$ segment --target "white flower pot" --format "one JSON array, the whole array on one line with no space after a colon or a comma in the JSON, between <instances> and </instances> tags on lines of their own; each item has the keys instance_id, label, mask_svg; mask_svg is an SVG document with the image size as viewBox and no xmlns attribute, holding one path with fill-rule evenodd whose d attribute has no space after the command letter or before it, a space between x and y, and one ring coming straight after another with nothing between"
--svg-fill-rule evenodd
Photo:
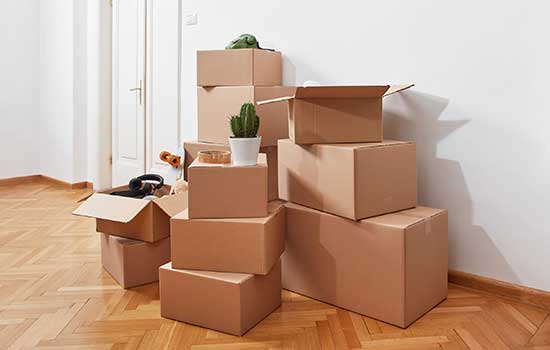
<instances>
[{"instance_id":1,"label":"white flower pot","mask_svg":"<svg viewBox=\"0 0 550 350\"><path fill-rule=\"evenodd\" d=\"M230 137L229 140L231 150L231 154L232 164L240 166L253 166L257 164L257 160L259 152L261 141L261 136L253 138L234 138Z\"/></svg>"}]
</instances>

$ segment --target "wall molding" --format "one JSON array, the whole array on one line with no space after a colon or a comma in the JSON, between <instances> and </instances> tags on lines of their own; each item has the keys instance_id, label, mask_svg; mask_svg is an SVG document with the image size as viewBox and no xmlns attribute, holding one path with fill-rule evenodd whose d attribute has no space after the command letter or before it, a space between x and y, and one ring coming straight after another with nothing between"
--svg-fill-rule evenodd
<instances>
[{"instance_id":1,"label":"wall molding","mask_svg":"<svg viewBox=\"0 0 550 350\"><path fill-rule=\"evenodd\" d=\"M38 174L37 175L33 175L16 177L0 179L0 186L9 186L21 184L26 183L49 183L49 184L69 189L86 189L84 188L92 189L94 185L90 182L84 181L82 182L70 183L57 179L44 175Z\"/></svg>"},{"instance_id":2,"label":"wall molding","mask_svg":"<svg viewBox=\"0 0 550 350\"><path fill-rule=\"evenodd\" d=\"M450 283L490 293L496 295L512 299L547 309L550 309L550 292L527 287L511 283L505 282L482 276L454 270L449 270L448 278Z\"/></svg>"}]
</instances>

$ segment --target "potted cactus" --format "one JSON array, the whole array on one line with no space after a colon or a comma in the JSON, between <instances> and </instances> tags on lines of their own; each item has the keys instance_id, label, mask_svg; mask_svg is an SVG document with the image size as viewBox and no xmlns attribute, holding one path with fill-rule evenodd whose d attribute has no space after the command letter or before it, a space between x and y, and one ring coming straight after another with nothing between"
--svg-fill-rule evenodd
<instances>
[{"instance_id":1,"label":"potted cactus","mask_svg":"<svg viewBox=\"0 0 550 350\"><path fill-rule=\"evenodd\" d=\"M254 104L250 103L246 103L242 105L239 115L230 116L230 127L233 135L229 139L230 146L232 155L231 155L233 164L243 166L251 166L256 165L261 141L261 136L256 136L260 125L260 118L256 114Z\"/></svg>"}]
</instances>

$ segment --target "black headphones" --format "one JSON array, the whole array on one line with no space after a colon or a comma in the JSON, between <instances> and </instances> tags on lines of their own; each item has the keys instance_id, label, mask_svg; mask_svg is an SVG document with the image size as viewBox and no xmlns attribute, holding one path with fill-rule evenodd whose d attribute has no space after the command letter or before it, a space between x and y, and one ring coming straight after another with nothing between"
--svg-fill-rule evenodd
<instances>
[{"instance_id":1,"label":"black headphones","mask_svg":"<svg viewBox=\"0 0 550 350\"><path fill-rule=\"evenodd\" d=\"M129 183L129 190L112 192L111 194L120 196L136 198L143 198L154 193L155 190L162 188L164 184L164 180L162 176L155 174L145 174L132 179L131 179Z\"/></svg>"}]
</instances>

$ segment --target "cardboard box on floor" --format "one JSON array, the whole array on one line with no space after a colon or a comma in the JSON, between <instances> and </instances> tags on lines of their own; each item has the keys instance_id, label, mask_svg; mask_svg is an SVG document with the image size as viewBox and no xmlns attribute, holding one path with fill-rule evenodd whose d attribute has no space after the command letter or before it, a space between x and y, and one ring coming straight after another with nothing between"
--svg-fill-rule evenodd
<instances>
[{"instance_id":1,"label":"cardboard box on floor","mask_svg":"<svg viewBox=\"0 0 550 350\"><path fill-rule=\"evenodd\" d=\"M282 57L281 52L257 49L239 49L235 50L219 50L197 51L197 86L245 86L249 85L260 86L274 86L282 84Z\"/></svg>"},{"instance_id":2,"label":"cardboard box on floor","mask_svg":"<svg viewBox=\"0 0 550 350\"><path fill-rule=\"evenodd\" d=\"M202 163L197 159L188 167L189 199L188 215L190 219L205 218L232 218L263 217L267 216L267 162L265 154L258 154L258 164L254 166L236 166L231 163L223 164Z\"/></svg>"},{"instance_id":3,"label":"cardboard box on floor","mask_svg":"<svg viewBox=\"0 0 550 350\"><path fill-rule=\"evenodd\" d=\"M141 285L158 281L159 277L159 267L170 261L170 238L165 238L154 243L144 242L105 234L101 234L101 259L104 269L124 288L130 288Z\"/></svg>"},{"instance_id":4,"label":"cardboard box on floor","mask_svg":"<svg viewBox=\"0 0 550 350\"><path fill-rule=\"evenodd\" d=\"M416 149L414 142L386 141L379 143L336 144L298 145L287 139L279 141L278 151L279 195L281 199L296 203L344 217L356 220L414 207L417 203Z\"/></svg>"},{"instance_id":5,"label":"cardboard box on floor","mask_svg":"<svg viewBox=\"0 0 550 350\"><path fill-rule=\"evenodd\" d=\"M383 138L382 109L382 99L386 96L410 88L413 84L408 85L384 86L325 86L295 87L288 96L273 99L257 100L260 108L269 105L286 105L289 125L289 137L294 143L302 144L361 142L380 142Z\"/></svg>"},{"instance_id":6,"label":"cardboard box on floor","mask_svg":"<svg viewBox=\"0 0 550 350\"><path fill-rule=\"evenodd\" d=\"M160 298L161 316L167 318L192 324L239 336L245 333L281 305L281 265L279 261L267 275L260 275L183 270L173 269L170 262L160 268Z\"/></svg>"},{"instance_id":7,"label":"cardboard box on floor","mask_svg":"<svg viewBox=\"0 0 550 350\"><path fill-rule=\"evenodd\" d=\"M265 147L260 147L260 153L266 153L268 169L268 200L270 201L278 199L278 175L277 146L269 146ZM187 170L189 166L196 158L199 151L204 150L221 150L230 151L229 145L211 143L196 141L186 141L184 144L185 155L184 170L184 177L187 181Z\"/></svg>"},{"instance_id":8,"label":"cardboard box on floor","mask_svg":"<svg viewBox=\"0 0 550 350\"><path fill-rule=\"evenodd\" d=\"M368 219L357 222L287 202L286 248L282 258L283 270L283 288L404 328L408 326L447 297L448 244L447 221L447 211L422 207Z\"/></svg>"},{"instance_id":9,"label":"cardboard box on floor","mask_svg":"<svg viewBox=\"0 0 550 350\"><path fill-rule=\"evenodd\" d=\"M170 236L170 218L187 208L187 192L169 196L170 186L165 186L157 193L163 196L152 200L140 199L111 195L115 191L128 190L128 186L124 186L94 193L72 213L75 215L96 218L96 231L122 237L149 242L155 242Z\"/></svg>"},{"instance_id":10,"label":"cardboard box on floor","mask_svg":"<svg viewBox=\"0 0 550 350\"><path fill-rule=\"evenodd\" d=\"M189 219L187 210L171 218L171 238L172 242L171 251L172 267L178 269L206 270L210 271L248 273L260 275L266 275L278 261L284 250L285 217L283 201L275 201L268 204L268 217L258 218L214 219Z\"/></svg>"},{"instance_id":11,"label":"cardboard box on floor","mask_svg":"<svg viewBox=\"0 0 550 350\"><path fill-rule=\"evenodd\" d=\"M228 87L198 88L198 140L205 142L227 144L231 133L228 120L231 115L238 115L242 104L249 102L253 103L260 100L269 99L287 95L293 88L279 86L267 87L241 86ZM256 112L260 117L260 127L258 133L262 137L261 146L276 146L278 139L288 138L288 129L287 110L284 104L280 103L256 107Z\"/></svg>"}]
</instances>

